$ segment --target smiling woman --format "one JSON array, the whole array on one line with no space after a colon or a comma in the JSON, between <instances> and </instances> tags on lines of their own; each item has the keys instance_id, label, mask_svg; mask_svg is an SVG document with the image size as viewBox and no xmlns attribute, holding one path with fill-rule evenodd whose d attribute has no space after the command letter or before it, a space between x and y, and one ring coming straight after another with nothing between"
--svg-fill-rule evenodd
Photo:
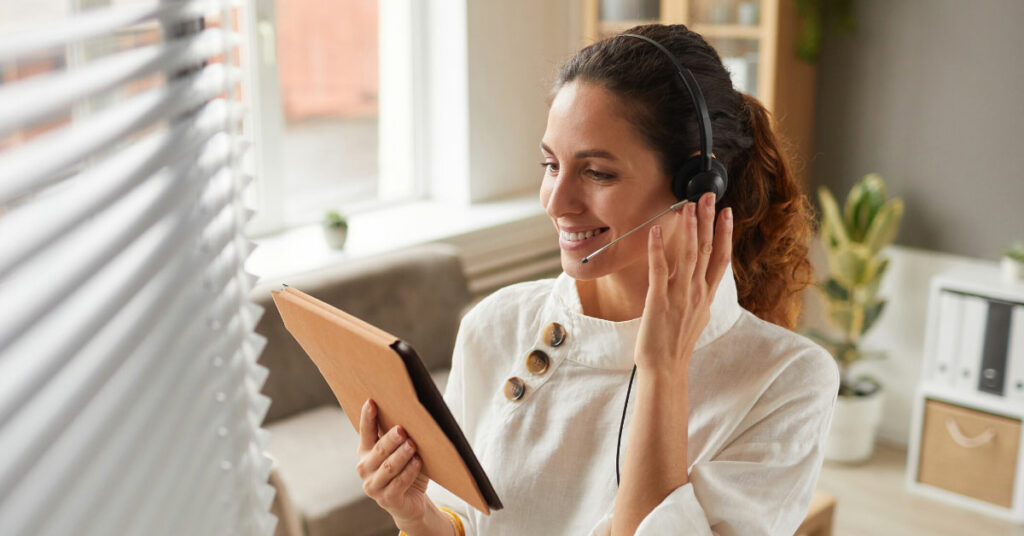
<instances>
[{"instance_id":1,"label":"smiling woman","mask_svg":"<svg viewBox=\"0 0 1024 536\"><path fill-rule=\"evenodd\" d=\"M823 458L823 439L831 420L839 379L835 363L824 349L793 331L800 291L810 282L806 240L810 233L810 206L779 151L764 108L753 98L736 92L716 52L697 34L682 26L648 25L629 30L643 38L612 37L579 51L558 73L541 145L543 173L538 197L559 233L563 272L557 278L513 284L486 297L462 317L445 398L506 508L485 516L443 488L416 486L415 448L399 450L396 436L364 438L367 455L360 467L366 484L407 535L448 534L567 534L660 536L666 534L794 534L808 508ZM695 152L717 172L725 189L675 189L674 178L707 174L708 166L686 174ZM678 83L688 68L705 97L710 137L698 136L699 99ZM646 38L663 45L665 52L641 41ZM682 64L678 70L665 54Z\"/></svg>"},{"instance_id":2,"label":"smiling woman","mask_svg":"<svg viewBox=\"0 0 1024 536\"><path fill-rule=\"evenodd\" d=\"M615 209L634 213L625 217L635 225L644 220L638 214L652 215L675 201L666 185L672 172L697 151L699 141L694 112L671 69L651 54L637 59L638 46L624 39L608 40L577 55L562 70L552 95L545 140L581 145L556 156L545 141L540 144L548 170L545 181L565 166L594 180L615 179L617 186L604 194L621 202L622 187L632 189L628 207L617 203ZM727 167L733 184L718 204L735 210L734 267L741 305L761 318L793 329L800 309L800 292L813 281L806 245L813 232L814 218L808 199L789 170L766 111L755 98L735 91L716 53L698 35L690 32L700 43L686 43L693 52L687 66L699 80L713 119L713 152ZM632 249L621 257L637 259L639 249L623 244L619 249ZM629 56L627 63L608 61L612 55ZM551 211L542 186L541 202ZM605 261L610 271L617 271L613 261ZM674 91L683 94L675 98L663 98ZM591 275L601 268L590 265ZM570 218L564 218L565 225L572 226ZM609 242L616 237L612 234L604 238Z\"/></svg>"}]
</instances>

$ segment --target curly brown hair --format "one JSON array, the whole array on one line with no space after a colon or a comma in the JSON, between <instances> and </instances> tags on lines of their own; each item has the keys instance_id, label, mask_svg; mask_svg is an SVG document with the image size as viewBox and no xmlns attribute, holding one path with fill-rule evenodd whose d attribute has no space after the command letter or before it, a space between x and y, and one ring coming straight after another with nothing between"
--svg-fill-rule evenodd
<instances>
[{"instance_id":1,"label":"curly brown hair","mask_svg":"<svg viewBox=\"0 0 1024 536\"><path fill-rule=\"evenodd\" d=\"M729 186L718 207L733 207L734 220L732 263L740 305L760 318L791 330L795 329L801 306L801 292L813 282L813 271L808 258L808 244L816 228L814 210L800 183L796 180L773 127L771 115L755 97L737 92L717 52L699 35L681 24L637 26L626 31L651 38L666 47L696 78L707 103L713 131L712 153L727 167ZM551 97L565 84L575 80L596 84L623 98L629 120L659 156L663 170L669 176L699 148L699 136L695 111L671 63L654 47L639 40L612 36L580 50L560 68Z\"/></svg>"}]
</instances>

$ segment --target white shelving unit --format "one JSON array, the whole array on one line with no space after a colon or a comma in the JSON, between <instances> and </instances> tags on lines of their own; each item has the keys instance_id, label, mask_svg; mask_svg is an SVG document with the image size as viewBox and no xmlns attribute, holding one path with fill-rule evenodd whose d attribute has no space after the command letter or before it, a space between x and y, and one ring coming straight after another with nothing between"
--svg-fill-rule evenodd
<instances>
[{"instance_id":1,"label":"white shelving unit","mask_svg":"<svg viewBox=\"0 0 1024 536\"><path fill-rule=\"evenodd\" d=\"M1024 284L1002 284L998 270L979 270L938 274L931 282L922 374L915 395L907 457L906 484L910 491L1017 523L1024 523L1024 402ZM1002 327L1006 327L1007 310L1010 318L1005 340L1006 368L983 366L983 355L1000 356Z\"/></svg>"}]
</instances>

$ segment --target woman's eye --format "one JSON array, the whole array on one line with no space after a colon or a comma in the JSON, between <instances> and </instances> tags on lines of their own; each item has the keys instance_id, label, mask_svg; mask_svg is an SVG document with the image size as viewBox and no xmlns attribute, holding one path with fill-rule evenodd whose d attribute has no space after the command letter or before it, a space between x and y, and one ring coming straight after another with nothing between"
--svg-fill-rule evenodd
<instances>
[{"instance_id":1,"label":"woman's eye","mask_svg":"<svg viewBox=\"0 0 1024 536\"><path fill-rule=\"evenodd\" d=\"M553 174L558 171L558 165L553 162L541 162L540 165L545 168L546 172Z\"/></svg>"},{"instance_id":2,"label":"woman's eye","mask_svg":"<svg viewBox=\"0 0 1024 536\"><path fill-rule=\"evenodd\" d=\"M588 169L587 172L591 174L596 180L609 180L615 178L615 175L601 172L592 169Z\"/></svg>"}]
</instances>

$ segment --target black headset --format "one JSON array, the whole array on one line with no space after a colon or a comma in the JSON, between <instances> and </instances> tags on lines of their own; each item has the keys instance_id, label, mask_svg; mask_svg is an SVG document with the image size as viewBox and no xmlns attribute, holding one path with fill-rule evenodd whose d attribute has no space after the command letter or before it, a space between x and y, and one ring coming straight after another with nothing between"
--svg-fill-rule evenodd
<instances>
[{"instance_id":1,"label":"black headset","mask_svg":"<svg viewBox=\"0 0 1024 536\"><path fill-rule=\"evenodd\" d=\"M650 43L662 52L671 61L690 96L694 109L697 113L700 139L700 154L687 159L673 174L671 184L672 190L677 200L687 199L696 203L704 193L715 192L716 202L721 202L728 186L728 180L726 168L721 162L712 156L712 125L704 97L694 76L687 68L683 67L672 53L657 41L641 35L622 32L621 36L637 38Z\"/></svg>"},{"instance_id":2,"label":"black headset","mask_svg":"<svg viewBox=\"0 0 1024 536\"><path fill-rule=\"evenodd\" d=\"M689 94L698 117L700 140L700 154L687 159L673 174L671 184L672 191L679 202L685 199L696 203L706 192L715 192L717 205L723 199L728 183L726 167L712 156L712 129L709 113L701 90L693 74L681 65L673 54L659 43L647 37L630 33L623 33L618 35L641 39L655 46L672 62ZM616 454L616 483L620 481L619 461L621 446L621 439L631 388L636 372L636 364L633 365L620 425Z\"/></svg>"}]
</instances>

